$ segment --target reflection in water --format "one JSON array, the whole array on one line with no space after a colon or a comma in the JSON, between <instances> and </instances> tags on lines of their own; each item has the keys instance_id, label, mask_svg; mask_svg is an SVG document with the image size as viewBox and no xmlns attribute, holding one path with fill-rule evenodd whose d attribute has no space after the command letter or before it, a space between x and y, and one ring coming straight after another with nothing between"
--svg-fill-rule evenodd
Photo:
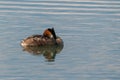
<instances>
[{"instance_id":1,"label":"reflection in water","mask_svg":"<svg viewBox=\"0 0 120 80\"><path fill-rule=\"evenodd\" d=\"M42 46L28 47L23 47L23 51L26 51L30 53L30 54L37 55L43 55L46 59L46 60L50 62L55 60L56 54L61 52L62 48L63 50L63 45L55 45L53 46Z\"/></svg>"}]
</instances>

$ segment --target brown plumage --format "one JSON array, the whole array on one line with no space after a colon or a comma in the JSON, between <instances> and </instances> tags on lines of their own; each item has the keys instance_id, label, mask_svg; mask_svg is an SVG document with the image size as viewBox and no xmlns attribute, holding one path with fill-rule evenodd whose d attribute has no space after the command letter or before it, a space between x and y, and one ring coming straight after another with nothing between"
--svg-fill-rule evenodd
<instances>
[{"instance_id":1,"label":"brown plumage","mask_svg":"<svg viewBox=\"0 0 120 80\"><path fill-rule=\"evenodd\" d=\"M54 30L54 28L49 28L44 31L43 35L33 35L26 38L27 39L22 40L21 45L21 46L25 47L30 46L41 46L54 45L63 45L63 41L60 37L56 36L56 34Z\"/></svg>"}]
</instances>

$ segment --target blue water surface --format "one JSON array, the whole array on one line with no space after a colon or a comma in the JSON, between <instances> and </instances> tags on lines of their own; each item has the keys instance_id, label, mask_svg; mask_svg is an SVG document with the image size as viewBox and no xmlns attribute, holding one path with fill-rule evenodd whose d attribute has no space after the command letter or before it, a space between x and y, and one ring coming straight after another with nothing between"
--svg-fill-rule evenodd
<instances>
[{"instance_id":1,"label":"blue water surface","mask_svg":"<svg viewBox=\"0 0 120 80\"><path fill-rule=\"evenodd\" d=\"M120 0L0 0L0 57L0 80L120 80ZM21 40L33 34L42 34L45 29L50 27L54 27L56 31L57 35L58 35L63 39L64 43L64 47L62 51L58 54L57 53L54 62L47 62L43 55L36 56L38 55L33 55L23 50L20 44Z\"/></svg>"}]
</instances>

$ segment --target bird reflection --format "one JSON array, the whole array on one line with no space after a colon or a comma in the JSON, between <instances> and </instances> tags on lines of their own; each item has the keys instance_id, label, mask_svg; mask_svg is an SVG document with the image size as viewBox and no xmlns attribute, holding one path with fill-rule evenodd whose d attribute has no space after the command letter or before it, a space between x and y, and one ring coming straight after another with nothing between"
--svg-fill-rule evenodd
<instances>
[{"instance_id":1,"label":"bird reflection","mask_svg":"<svg viewBox=\"0 0 120 80\"><path fill-rule=\"evenodd\" d=\"M23 51L26 51L33 55L43 55L45 59L49 62L51 62L55 61L56 54L60 53L62 51L63 47L63 45L55 45L53 46L33 46L29 47L31 46L27 47L23 47Z\"/></svg>"}]
</instances>

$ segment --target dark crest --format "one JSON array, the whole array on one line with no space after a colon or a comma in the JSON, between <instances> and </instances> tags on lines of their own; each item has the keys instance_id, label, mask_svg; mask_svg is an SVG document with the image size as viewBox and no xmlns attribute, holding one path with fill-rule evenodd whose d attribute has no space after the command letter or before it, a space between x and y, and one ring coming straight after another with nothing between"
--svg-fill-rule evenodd
<instances>
[{"instance_id":1,"label":"dark crest","mask_svg":"<svg viewBox=\"0 0 120 80\"><path fill-rule=\"evenodd\" d=\"M55 40L57 38L56 35L54 28L48 28L48 29L52 34Z\"/></svg>"}]
</instances>

